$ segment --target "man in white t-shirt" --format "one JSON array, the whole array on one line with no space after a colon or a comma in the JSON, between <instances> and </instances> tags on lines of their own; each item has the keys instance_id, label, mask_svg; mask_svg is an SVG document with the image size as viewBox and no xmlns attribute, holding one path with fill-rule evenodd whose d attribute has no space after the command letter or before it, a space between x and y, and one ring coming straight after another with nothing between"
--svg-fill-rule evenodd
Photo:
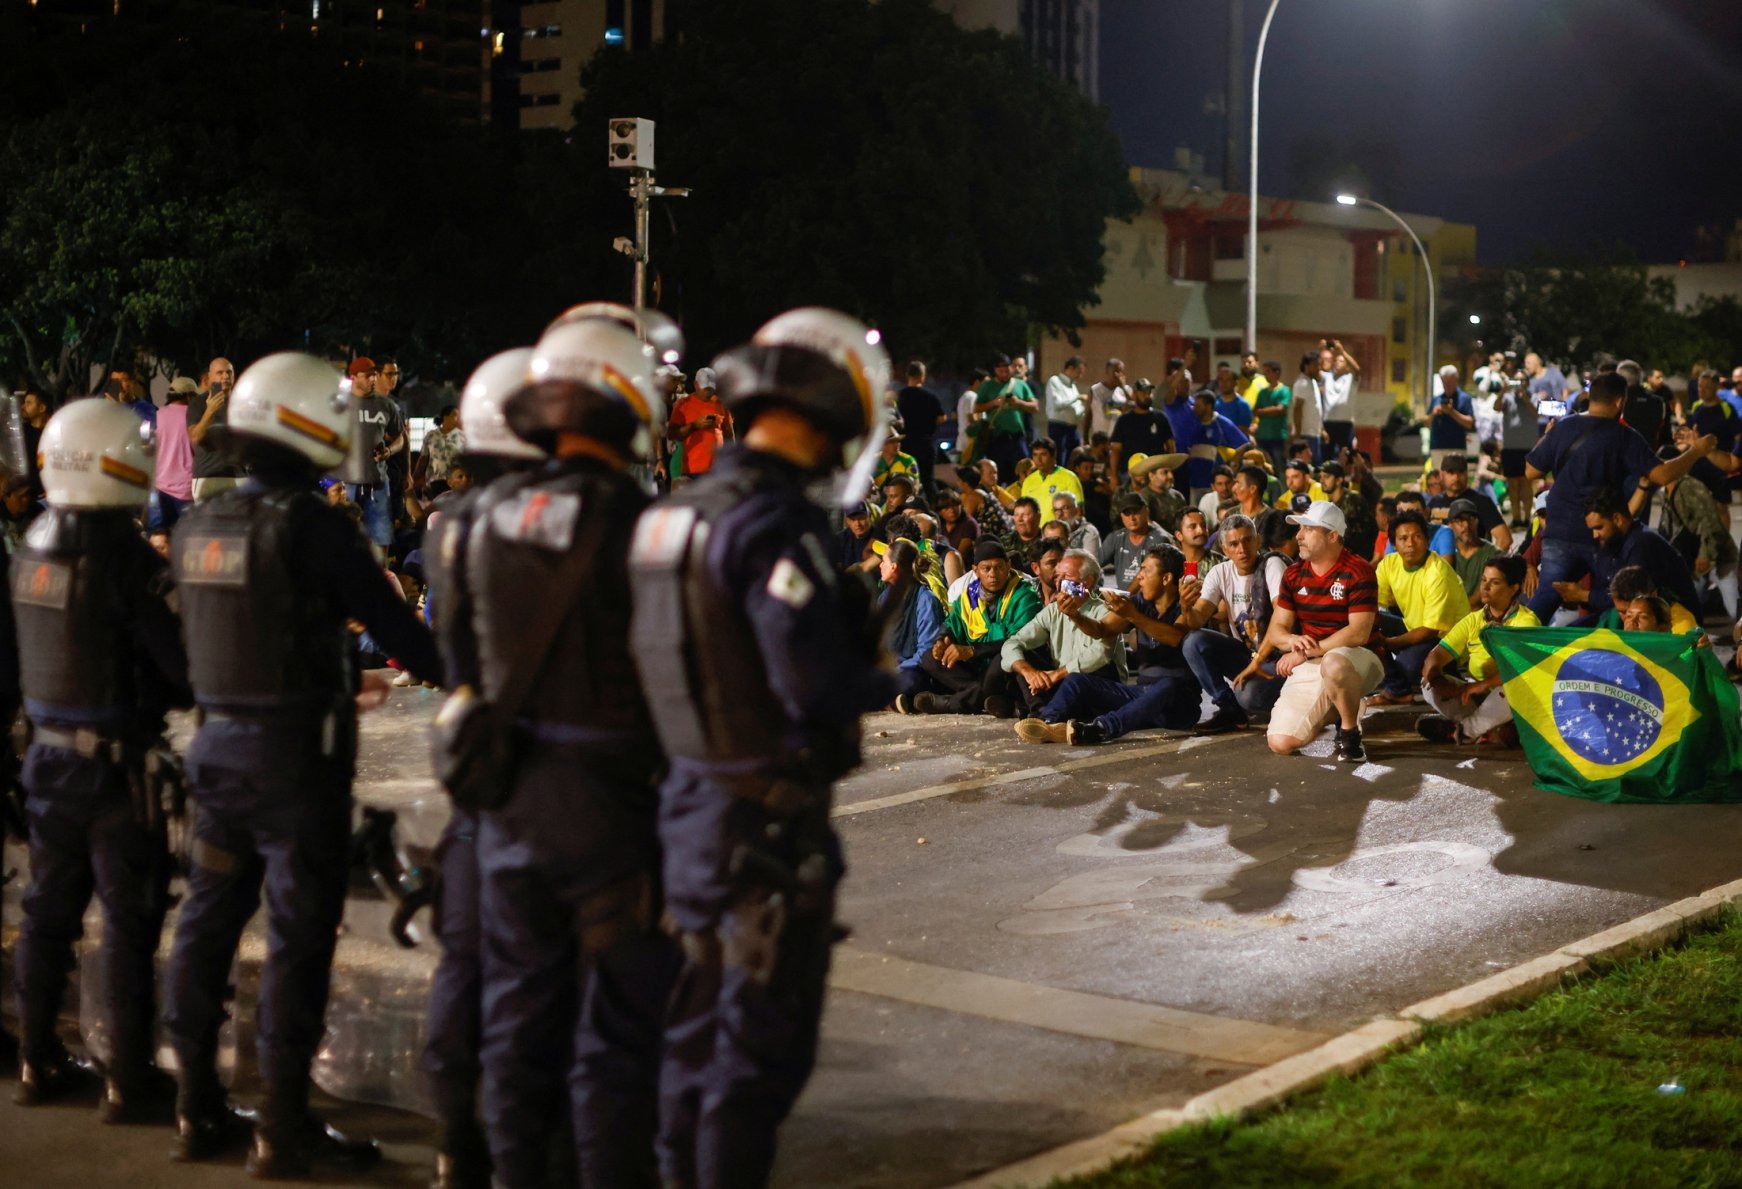
<instances>
[{"instance_id":1,"label":"man in white t-shirt","mask_svg":"<svg viewBox=\"0 0 1742 1189\"><path fill-rule=\"evenodd\" d=\"M1056 442L1058 458L1067 459L1080 443L1080 428L1087 406L1077 386L1085 371L1085 364L1080 356L1073 355L1066 360L1061 370L1047 381L1044 397L1044 411L1047 435Z\"/></svg>"},{"instance_id":2,"label":"man in white t-shirt","mask_svg":"<svg viewBox=\"0 0 1742 1189\"><path fill-rule=\"evenodd\" d=\"M1091 387L1084 427L1084 443L1092 443L1094 433L1101 432L1111 434L1113 422L1132 399L1132 389L1126 379L1124 362L1117 358L1109 358L1106 362L1103 379Z\"/></svg>"},{"instance_id":3,"label":"man in white t-shirt","mask_svg":"<svg viewBox=\"0 0 1742 1189\"><path fill-rule=\"evenodd\" d=\"M1320 356L1318 352L1308 352L1302 356L1300 373L1293 384L1289 413L1291 424L1291 438L1305 439L1310 445L1315 468L1323 459L1323 396L1321 384Z\"/></svg>"},{"instance_id":4,"label":"man in white t-shirt","mask_svg":"<svg viewBox=\"0 0 1742 1189\"><path fill-rule=\"evenodd\" d=\"M1323 426L1333 452L1354 445L1354 407L1355 387L1361 368L1337 339L1322 341L1320 353L1320 378Z\"/></svg>"},{"instance_id":5,"label":"man in white t-shirt","mask_svg":"<svg viewBox=\"0 0 1742 1189\"><path fill-rule=\"evenodd\" d=\"M1288 561L1281 553L1261 554L1257 527L1249 517L1235 513L1223 523L1218 546L1228 559L1210 570L1202 582L1195 603L1181 613L1179 625L1192 628L1182 648L1188 665L1217 708L1197 729L1200 734L1214 734L1248 727L1251 714L1267 712L1280 694L1283 682L1276 680L1246 681L1238 691L1230 687L1229 680L1247 667L1266 631ZM1219 618L1225 621L1226 632L1209 625ZM1268 662L1265 673L1274 673Z\"/></svg>"},{"instance_id":6,"label":"man in white t-shirt","mask_svg":"<svg viewBox=\"0 0 1742 1189\"><path fill-rule=\"evenodd\" d=\"M957 458L960 462L967 454L971 440L967 431L973 422L978 388L990 375L983 369L977 368L973 371L969 386L959 399L956 412L958 430L956 436Z\"/></svg>"}]
</instances>

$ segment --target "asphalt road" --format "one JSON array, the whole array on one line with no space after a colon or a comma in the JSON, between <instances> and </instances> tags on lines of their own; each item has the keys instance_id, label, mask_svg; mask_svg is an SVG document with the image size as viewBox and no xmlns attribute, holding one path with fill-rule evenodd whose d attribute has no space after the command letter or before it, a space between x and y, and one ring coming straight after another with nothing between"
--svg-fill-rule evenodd
<instances>
[{"instance_id":1,"label":"asphalt road","mask_svg":"<svg viewBox=\"0 0 1742 1189\"><path fill-rule=\"evenodd\" d=\"M867 765L839 788L837 818L850 861L841 914L854 932L837 956L818 1072L781 1138L780 1186L939 1187L1186 1099L1369 1019L1486 975L1666 903L1742 875L1742 807L1601 806L1534 790L1520 753L1425 745L1408 730L1409 714L1390 711L1369 722L1370 763L1357 769L1331 763L1328 736L1303 757L1274 758L1256 733L1201 740L1150 732L1096 750L1021 744L1004 721L878 715L867 721ZM358 893L341 944L322 1076L332 1091L405 1106L416 1103L415 1051L432 952L398 950L385 940L382 903ZM235 1184L236 1168L170 1172L160 1133L98 1129L82 1112L0 1108L0 1156L41 1185ZM433 840L446 810L428 778L423 728L438 702L423 691L402 691L367 723L358 799L399 809L411 840ZM430 1129L407 1112L351 1107L342 1113L389 1136L395 1162L364 1184L419 1184ZM6 918L15 920L17 885L6 889Z\"/></svg>"}]
</instances>

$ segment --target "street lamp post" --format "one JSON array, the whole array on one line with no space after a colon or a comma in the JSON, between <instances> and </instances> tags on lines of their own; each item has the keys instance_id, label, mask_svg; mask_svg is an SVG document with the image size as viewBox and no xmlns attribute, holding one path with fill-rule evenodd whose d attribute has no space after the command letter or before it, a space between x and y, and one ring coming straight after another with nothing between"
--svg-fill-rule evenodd
<instances>
[{"instance_id":1,"label":"street lamp post","mask_svg":"<svg viewBox=\"0 0 1742 1189\"><path fill-rule=\"evenodd\" d=\"M1429 256L1422 242L1407 222L1394 211L1373 199L1347 194L1338 194L1335 199L1340 205L1351 206L1363 205L1373 207L1388 216L1405 231L1413 242L1421 260L1426 279L1428 302L1428 332L1427 379L1424 385L1424 407L1431 407L1432 380L1437 352L1437 323L1435 285Z\"/></svg>"},{"instance_id":2,"label":"street lamp post","mask_svg":"<svg viewBox=\"0 0 1742 1189\"><path fill-rule=\"evenodd\" d=\"M1259 102L1261 75L1265 49L1272 22L1280 0L1271 0L1259 36L1253 73L1249 139L1249 214L1246 244L1247 270L1246 301L1246 334L1245 351L1257 351L1256 335L1257 325L1257 266L1259 142Z\"/></svg>"}]
</instances>

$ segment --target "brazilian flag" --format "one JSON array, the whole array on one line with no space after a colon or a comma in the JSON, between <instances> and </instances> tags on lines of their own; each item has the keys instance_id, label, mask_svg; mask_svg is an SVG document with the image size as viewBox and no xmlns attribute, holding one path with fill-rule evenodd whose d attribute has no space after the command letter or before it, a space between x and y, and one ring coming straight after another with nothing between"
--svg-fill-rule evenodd
<instances>
[{"instance_id":1,"label":"brazilian flag","mask_svg":"<svg viewBox=\"0 0 1742 1189\"><path fill-rule=\"evenodd\" d=\"M1485 628L1481 639L1498 665L1521 741L1540 788L1603 802L1677 803L1742 801L1742 725L1737 694L1710 648L1696 647L1700 633L1679 635L1576 628Z\"/></svg>"}]
</instances>

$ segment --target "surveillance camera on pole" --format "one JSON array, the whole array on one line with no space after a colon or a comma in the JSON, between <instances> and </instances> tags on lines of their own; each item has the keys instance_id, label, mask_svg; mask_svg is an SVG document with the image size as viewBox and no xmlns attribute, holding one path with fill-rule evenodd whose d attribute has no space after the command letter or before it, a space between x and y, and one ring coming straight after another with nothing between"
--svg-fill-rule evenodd
<instances>
[{"instance_id":1,"label":"surveillance camera on pole","mask_svg":"<svg viewBox=\"0 0 1742 1189\"><path fill-rule=\"evenodd\" d=\"M656 185L653 177L655 124L652 120L636 117L621 117L608 120L608 163L610 168L631 171L629 194L635 206L635 241L619 236L614 243L615 249L631 256L635 263L633 306L638 310L645 308L646 277L650 256L649 216L652 197L689 197L690 189L679 187L666 188Z\"/></svg>"}]
</instances>

